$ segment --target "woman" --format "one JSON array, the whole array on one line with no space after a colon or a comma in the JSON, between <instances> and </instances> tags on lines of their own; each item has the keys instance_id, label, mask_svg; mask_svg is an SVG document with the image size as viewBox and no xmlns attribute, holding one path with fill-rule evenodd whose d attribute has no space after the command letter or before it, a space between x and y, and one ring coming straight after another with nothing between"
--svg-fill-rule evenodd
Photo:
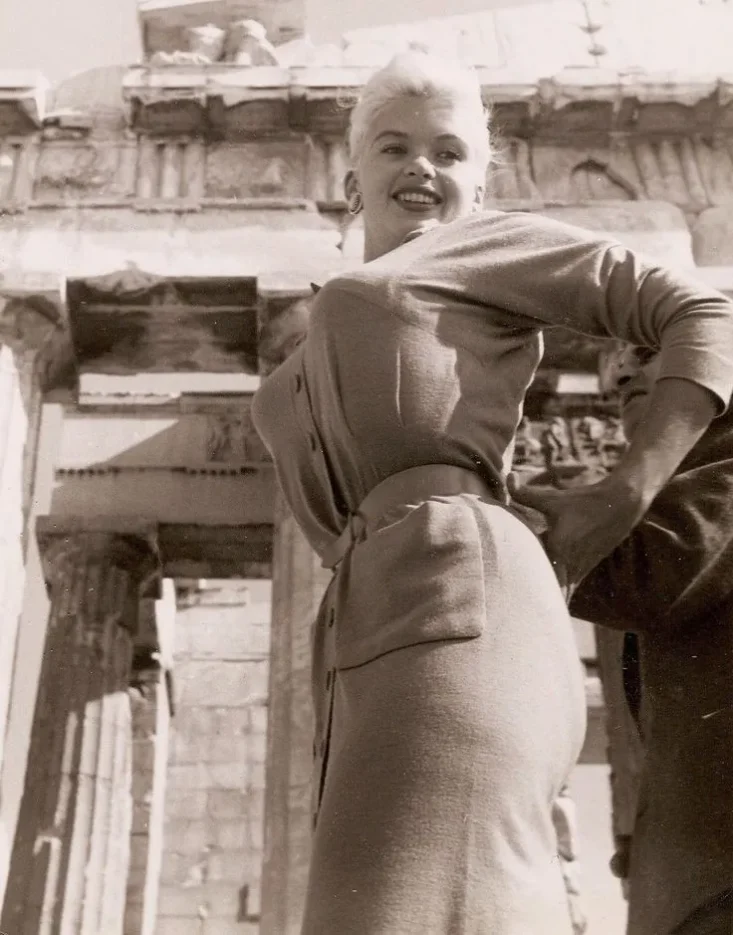
<instances>
[{"instance_id":1,"label":"woman","mask_svg":"<svg viewBox=\"0 0 733 935\"><path fill-rule=\"evenodd\" d=\"M346 181L350 211L363 211L367 264L324 285L314 300L307 339L263 384L254 402L254 419L275 460L285 496L314 549L335 572L315 623L313 680L317 730L315 753L317 813L303 935L568 935L570 924L550 811L581 749L585 693L562 589L537 538L509 507L506 477L525 393L541 357L541 329L552 324L662 347L663 367L647 423L609 479L551 505L546 545L562 584L572 584L627 534L716 413L728 404L733 382L733 311L726 300L645 263L611 240L531 215L480 211L490 146L479 87L473 76L425 54L401 55L369 81L351 117L350 146L353 164Z\"/></svg>"}]
</instances>

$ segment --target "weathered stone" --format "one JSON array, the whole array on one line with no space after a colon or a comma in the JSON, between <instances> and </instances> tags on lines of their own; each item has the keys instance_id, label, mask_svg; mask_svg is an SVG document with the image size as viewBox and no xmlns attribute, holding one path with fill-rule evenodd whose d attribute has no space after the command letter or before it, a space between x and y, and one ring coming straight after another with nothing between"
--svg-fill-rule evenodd
<instances>
[{"instance_id":1,"label":"weathered stone","mask_svg":"<svg viewBox=\"0 0 733 935\"><path fill-rule=\"evenodd\" d=\"M131 524L117 532L44 520L37 526L51 598L51 613L23 803L1 925L12 931L42 931L58 927L80 933L122 935L126 881L130 855L132 738L128 689L138 597L157 570L157 551L151 529Z\"/></svg>"},{"instance_id":2,"label":"weathered stone","mask_svg":"<svg viewBox=\"0 0 733 935\"><path fill-rule=\"evenodd\" d=\"M308 155L307 146L304 141L290 142L277 142L261 141L254 143L224 143L208 147L206 154L206 172L205 193L207 198L222 199L234 199L260 197L279 198L307 198L306 184L307 178L306 170Z\"/></svg>"},{"instance_id":3,"label":"weathered stone","mask_svg":"<svg viewBox=\"0 0 733 935\"><path fill-rule=\"evenodd\" d=\"M733 206L723 204L702 211L692 225L692 240L695 262L701 266L721 266L733 264Z\"/></svg>"},{"instance_id":4,"label":"weathered stone","mask_svg":"<svg viewBox=\"0 0 733 935\"><path fill-rule=\"evenodd\" d=\"M37 201L62 202L70 200L108 201L118 199L131 198L134 193L134 181L126 171L127 156L135 153L134 147L114 142L63 143L56 141L42 145L35 171L33 198Z\"/></svg>"},{"instance_id":5,"label":"weathered stone","mask_svg":"<svg viewBox=\"0 0 733 935\"><path fill-rule=\"evenodd\" d=\"M684 215L678 207L668 202L636 201L612 204L543 208L540 213L550 217L596 231L601 231L619 239L625 245L673 266L691 269L694 265L691 237Z\"/></svg>"},{"instance_id":6,"label":"weathered stone","mask_svg":"<svg viewBox=\"0 0 733 935\"><path fill-rule=\"evenodd\" d=\"M299 931L305 896L312 824L311 791L313 725L310 692L310 635L311 625L329 578L280 496L277 503L273 563L273 593L265 808L261 935L295 935Z\"/></svg>"}]
</instances>

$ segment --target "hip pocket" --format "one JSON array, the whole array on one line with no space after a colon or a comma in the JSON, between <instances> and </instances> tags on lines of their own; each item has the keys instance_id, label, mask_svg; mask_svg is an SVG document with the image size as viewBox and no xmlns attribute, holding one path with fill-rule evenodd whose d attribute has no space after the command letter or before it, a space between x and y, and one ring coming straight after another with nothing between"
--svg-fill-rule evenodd
<instances>
[{"instance_id":1,"label":"hip pocket","mask_svg":"<svg viewBox=\"0 0 733 935\"><path fill-rule=\"evenodd\" d=\"M336 666L341 669L359 666L387 653L426 642L474 639L482 634L486 624L486 598L480 533L474 512L465 500L434 499L413 508L398 520L373 532L353 549L349 561L336 634Z\"/></svg>"}]
</instances>

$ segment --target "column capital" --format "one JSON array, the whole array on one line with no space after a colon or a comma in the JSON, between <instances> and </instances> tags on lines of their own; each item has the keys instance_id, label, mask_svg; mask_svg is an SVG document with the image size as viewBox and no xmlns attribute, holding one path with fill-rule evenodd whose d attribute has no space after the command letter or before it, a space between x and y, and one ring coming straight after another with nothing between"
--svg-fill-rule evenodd
<instances>
[{"instance_id":1,"label":"column capital","mask_svg":"<svg viewBox=\"0 0 733 935\"><path fill-rule=\"evenodd\" d=\"M41 390L48 390L70 375L74 369L74 355L66 308L66 280L57 274L33 271L11 270L0 274L0 345L9 346L13 353L31 361L32 371Z\"/></svg>"},{"instance_id":2,"label":"column capital","mask_svg":"<svg viewBox=\"0 0 733 935\"><path fill-rule=\"evenodd\" d=\"M157 524L125 518L97 520L79 517L64 517L40 516L36 522L36 531L46 583L50 590L62 570L71 563L94 561L127 573L136 585L140 596L157 597L160 586L161 565L157 534Z\"/></svg>"}]
</instances>

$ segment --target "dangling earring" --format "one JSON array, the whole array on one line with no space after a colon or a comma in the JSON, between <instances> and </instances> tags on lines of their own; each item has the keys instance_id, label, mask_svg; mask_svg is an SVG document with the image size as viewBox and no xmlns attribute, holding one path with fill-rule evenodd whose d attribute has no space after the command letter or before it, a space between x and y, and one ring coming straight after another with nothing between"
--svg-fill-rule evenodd
<instances>
[{"instance_id":1,"label":"dangling earring","mask_svg":"<svg viewBox=\"0 0 733 935\"><path fill-rule=\"evenodd\" d=\"M349 198L347 204L349 214L356 217L363 209L363 199L361 194L359 191L355 191Z\"/></svg>"},{"instance_id":2,"label":"dangling earring","mask_svg":"<svg viewBox=\"0 0 733 935\"><path fill-rule=\"evenodd\" d=\"M476 192L476 196L475 201L473 207L473 212L479 212L483 210L484 193L482 188L478 188Z\"/></svg>"}]
</instances>

